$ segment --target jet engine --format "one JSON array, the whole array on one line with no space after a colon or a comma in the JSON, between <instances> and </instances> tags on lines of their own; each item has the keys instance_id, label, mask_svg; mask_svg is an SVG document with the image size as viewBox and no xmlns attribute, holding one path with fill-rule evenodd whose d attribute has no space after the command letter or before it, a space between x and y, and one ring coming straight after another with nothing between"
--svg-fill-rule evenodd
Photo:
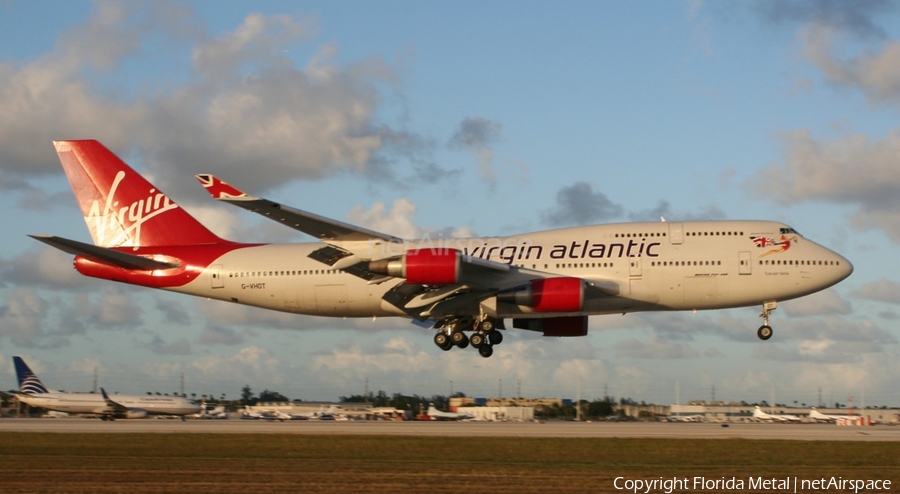
<instances>
[{"instance_id":1,"label":"jet engine","mask_svg":"<svg viewBox=\"0 0 900 494\"><path fill-rule=\"evenodd\" d=\"M148 412L146 410L142 409L135 408L131 408L124 412L120 417L127 419L140 419L148 417Z\"/></svg>"},{"instance_id":2,"label":"jet engine","mask_svg":"<svg viewBox=\"0 0 900 494\"><path fill-rule=\"evenodd\" d=\"M454 284L459 281L461 260L459 251L454 249L440 249L424 248L422 249L408 250L405 255L369 262L369 271L376 273L403 278L410 284L443 285Z\"/></svg>"},{"instance_id":3,"label":"jet engine","mask_svg":"<svg viewBox=\"0 0 900 494\"><path fill-rule=\"evenodd\" d=\"M526 285L502 292L498 294L498 301L530 307L536 312L576 312L582 310L584 299L584 283L580 278L560 277L558 278L545 278L533 280Z\"/></svg>"}]
</instances>

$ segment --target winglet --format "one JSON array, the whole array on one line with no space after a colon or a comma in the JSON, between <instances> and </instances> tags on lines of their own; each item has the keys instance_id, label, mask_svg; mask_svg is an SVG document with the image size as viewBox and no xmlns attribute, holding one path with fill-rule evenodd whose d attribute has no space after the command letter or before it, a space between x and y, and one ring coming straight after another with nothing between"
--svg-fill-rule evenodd
<instances>
[{"instance_id":1,"label":"winglet","mask_svg":"<svg viewBox=\"0 0 900 494\"><path fill-rule=\"evenodd\" d=\"M229 184L211 174L198 174L194 177L204 186L213 198L217 200L256 200L257 198L249 195Z\"/></svg>"},{"instance_id":2,"label":"winglet","mask_svg":"<svg viewBox=\"0 0 900 494\"><path fill-rule=\"evenodd\" d=\"M108 394L102 386L100 389L103 398L108 406L112 408L117 411L127 411L127 407L111 399Z\"/></svg>"}]
</instances>

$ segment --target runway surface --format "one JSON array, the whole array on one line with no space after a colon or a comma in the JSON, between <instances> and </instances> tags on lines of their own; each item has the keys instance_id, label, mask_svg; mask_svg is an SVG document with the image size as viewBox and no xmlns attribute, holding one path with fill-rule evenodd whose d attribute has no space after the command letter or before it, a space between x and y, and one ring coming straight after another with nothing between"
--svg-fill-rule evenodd
<instances>
[{"instance_id":1,"label":"runway surface","mask_svg":"<svg viewBox=\"0 0 900 494\"><path fill-rule=\"evenodd\" d=\"M670 423L648 422L618 423L603 422L589 423L561 422L532 423L472 422L404 422L358 421L343 422L321 421L197 420L186 421L150 419L105 421L72 418L68 419L0 419L0 432L105 433L168 433L271 434L370 435L516 437L628 438L729 439L733 438L754 439L853 441L900 441L900 426L843 427L827 424L732 424L727 427L709 423Z\"/></svg>"}]
</instances>

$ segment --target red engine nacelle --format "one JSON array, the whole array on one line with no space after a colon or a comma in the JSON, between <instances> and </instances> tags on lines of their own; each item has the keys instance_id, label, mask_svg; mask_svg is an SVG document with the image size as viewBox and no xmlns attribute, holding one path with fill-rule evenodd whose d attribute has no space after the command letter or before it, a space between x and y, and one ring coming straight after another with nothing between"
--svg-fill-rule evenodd
<instances>
[{"instance_id":1,"label":"red engine nacelle","mask_svg":"<svg viewBox=\"0 0 900 494\"><path fill-rule=\"evenodd\" d=\"M374 261L370 262L369 271L407 279L405 283L416 284L439 285L455 284L459 281L461 261L460 252L454 249L438 249L425 248L421 249L410 250L404 255L397 258Z\"/></svg>"},{"instance_id":2,"label":"red engine nacelle","mask_svg":"<svg viewBox=\"0 0 900 494\"><path fill-rule=\"evenodd\" d=\"M576 312L582 310L584 298L584 283L580 278L561 277L559 278L546 278L532 280L528 285L509 291L498 294L498 301L531 307L536 312Z\"/></svg>"},{"instance_id":3,"label":"red engine nacelle","mask_svg":"<svg viewBox=\"0 0 900 494\"><path fill-rule=\"evenodd\" d=\"M537 312L570 312L579 311L583 308L584 292L584 285L582 280L577 278L549 278L535 280L531 282L533 303L532 308Z\"/></svg>"}]
</instances>

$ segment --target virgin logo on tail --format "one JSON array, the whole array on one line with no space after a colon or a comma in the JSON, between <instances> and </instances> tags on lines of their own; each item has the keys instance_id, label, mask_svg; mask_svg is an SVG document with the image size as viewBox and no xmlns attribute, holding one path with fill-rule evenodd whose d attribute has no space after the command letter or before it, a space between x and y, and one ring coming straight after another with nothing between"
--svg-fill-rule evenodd
<instances>
[{"instance_id":1,"label":"virgin logo on tail","mask_svg":"<svg viewBox=\"0 0 900 494\"><path fill-rule=\"evenodd\" d=\"M116 194L119 186L126 176L126 171L118 171L105 198L105 203L101 212L100 201L94 200L85 221L93 230L96 243L100 245L110 245L133 246L136 250L141 244L141 228L144 223L159 215L179 207L166 196L152 187L148 192L148 196L123 206L116 199Z\"/></svg>"}]
</instances>

